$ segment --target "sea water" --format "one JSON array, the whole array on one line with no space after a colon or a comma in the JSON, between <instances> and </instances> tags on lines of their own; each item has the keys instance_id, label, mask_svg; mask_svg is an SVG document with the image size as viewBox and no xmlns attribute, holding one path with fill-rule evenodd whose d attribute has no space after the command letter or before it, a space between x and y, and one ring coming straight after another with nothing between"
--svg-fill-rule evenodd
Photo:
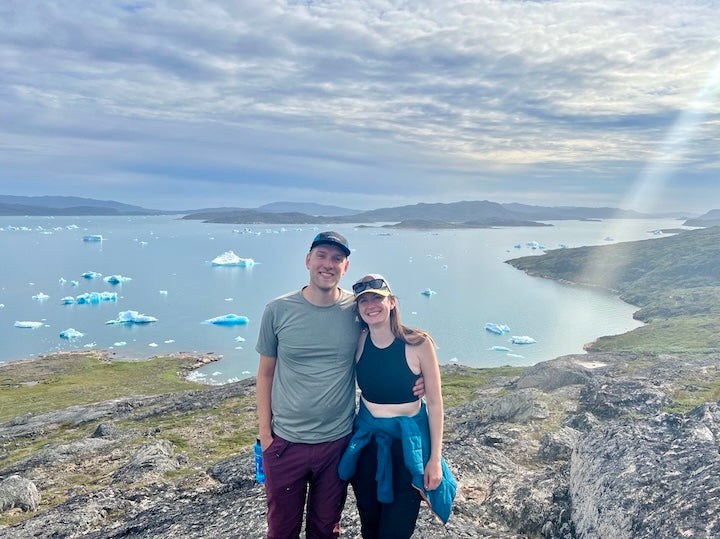
<instances>
[{"instance_id":1,"label":"sea water","mask_svg":"<svg viewBox=\"0 0 720 539\"><path fill-rule=\"evenodd\" d=\"M429 331L437 343L440 364L456 362L472 366L529 365L566 354L583 352L583 345L601 336L626 332L641 325L631 317L636 308L601 290L578 287L529 276L505 262L521 256L542 256L543 250L655 238L663 228L679 228L680 222L672 220L553 221L552 226L420 231L332 224L287 226L210 224L167 216L144 217L0 217L0 363L25 359L60 350L104 349L117 357L137 359L177 352L212 354L222 358L197 372L198 379L208 383L222 383L254 375L259 361L254 347L264 306L270 299L308 283L305 256L313 237L319 230L335 229L346 235L351 245L350 267L341 284L347 288L365 273L383 273L398 297L403 323ZM62 304L62 298L88 292L117 292L117 299L96 304ZM251 267L212 266L211 260L229 250L257 262ZM157 318L157 322L142 324L105 324L127 309ZM248 317L247 325L219 326L202 322L228 313ZM483 329L487 322L508 325L510 333L499 336ZM59 334L72 327L84 336L70 341L60 338ZM510 343L511 336L529 336L537 342L520 346ZM14 328L15 321L43 322L38 329ZM113 286L102 278L117 274L131 279ZM102 235L102 241L82 241L87 235ZM89 280L81 274L92 271L103 275Z\"/></svg>"}]
</instances>

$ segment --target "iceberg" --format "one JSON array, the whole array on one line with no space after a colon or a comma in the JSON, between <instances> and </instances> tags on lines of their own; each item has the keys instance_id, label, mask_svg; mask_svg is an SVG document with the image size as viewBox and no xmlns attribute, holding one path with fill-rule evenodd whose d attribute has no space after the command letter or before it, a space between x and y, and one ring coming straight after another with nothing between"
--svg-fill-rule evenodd
<instances>
[{"instance_id":1,"label":"iceberg","mask_svg":"<svg viewBox=\"0 0 720 539\"><path fill-rule=\"evenodd\" d=\"M86 242L100 242L104 241L104 239L102 235L84 235L83 237L83 241Z\"/></svg>"},{"instance_id":2,"label":"iceberg","mask_svg":"<svg viewBox=\"0 0 720 539\"><path fill-rule=\"evenodd\" d=\"M428 297L435 294L438 293L429 288L427 288L419 293Z\"/></svg>"},{"instance_id":3,"label":"iceberg","mask_svg":"<svg viewBox=\"0 0 720 539\"><path fill-rule=\"evenodd\" d=\"M531 337L527 336L512 336L510 340L513 344L529 344L536 343L537 341Z\"/></svg>"},{"instance_id":4,"label":"iceberg","mask_svg":"<svg viewBox=\"0 0 720 539\"><path fill-rule=\"evenodd\" d=\"M117 319L108 321L107 320L106 324L130 324L134 323L143 324L147 323L156 322L158 319L154 317L143 314L137 313L139 311L129 310L127 311L123 311L119 313Z\"/></svg>"},{"instance_id":5,"label":"iceberg","mask_svg":"<svg viewBox=\"0 0 720 539\"><path fill-rule=\"evenodd\" d=\"M14 327L28 329L36 329L45 325L44 324L43 322L31 321L17 321L14 323Z\"/></svg>"},{"instance_id":6,"label":"iceberg","mask_svg":"<svg viewBox=\"0 0 720 539\"><path fill-rule=\"evenodd\" d=\"M82 277L86 279L93 279L98 278L102 276L102 273L97 272L93 271L88 271L84 273L83 272Z\"/></svg>"},{"instance_id":7,"label":"iceberg","mask_svg":"<svg viewBox=\"0 0 720 539\"><path fill-rule=\"evenodd\" d=\"M510 352L511 350L510 348L503 346L493 346L492 345L491 350L495 351Z\"/></svg>"},{"instance_id":8,"label":"iceberg","mask_svg":"<svg viewBox=\"0 0 720 539\"><path fill-rule=\"evenodd\" d=\"M33 295L32 298L33 299L40 301L44 301L48 299L49 297L50 296L42 292L41 292L36 295Z\"/></svg>"},{"instance_id":9,"label":"iceberg","mask_svg":"<svg viewBox=\"0 0 720 539\"><path fill-rule=\"evenodd\" d=\"M73 328L69 328L59 333L60 338L70 340L74 340L80 338L84 336L84 334L78 331Z\"/></svg>"},{"instance_id":10,"label":"iceberg","mask_svg":"<svg viewBox=\"0 0 720 539\"><path fill-rule=\"evenodd\" d=\"M117 301L117 293L104 291L105 292L96 292L86 293L76 296L75 300L77 304L98 304L102 302L113 301Z\"/></svg>"},{"instance_id":11,"label":"iceberg","mask_svg":"<svg viewBox=\"0 0 720 539\"><path fill-rule=\"evenodd\" d=\"M234 251L230 250L223 253L212 260L212 266L229 266L250 267L254 265L255 261L251 258L242 258L236 255Z\"/></svg>"},{"instance_id":12,"label":"iceberg","mask_svg":"<svg viewBox=\"0 0 720 539\"><path fill-rule=\"evenodd\" d=\"M61 299L61 302L64 304L71 304L75 303L75 298L71 296L66 296Z\"/></svg>"},{"instance_id":13,"label":"iceberg","mask_svg":"<svg viewBox=\"0 0 720 539\"><path fill-rule=\"evenodd\" d=\"M112 284L120 284L120 283L132 280L132 278L123 276L121 275L111 275L104 278L104 281L109 283Z\"/></svg>"},{"instance_id":14,"label":"iceberg","mask_svg":"<svg viewBox=\"0 0 720 539\"><path fill-rule=\"evenodd\" d=\"M510 332L510 328L507 325L488 322L485 325L485 330L489 331L496 334L501 335L505 334Z\"/></svg>"},{"instance_id":15,"label":"iceberg","mask_svg":"<svg viewBox=\"0 0 720 539\"><path fill-rule=\"evenodd\" d=\"M247 316L242 316L231 313L225 315L219 316L206 320L202 323L208 324L225 325L241 325L248 324L249 320Z\"/></svg>"}]
</instances>

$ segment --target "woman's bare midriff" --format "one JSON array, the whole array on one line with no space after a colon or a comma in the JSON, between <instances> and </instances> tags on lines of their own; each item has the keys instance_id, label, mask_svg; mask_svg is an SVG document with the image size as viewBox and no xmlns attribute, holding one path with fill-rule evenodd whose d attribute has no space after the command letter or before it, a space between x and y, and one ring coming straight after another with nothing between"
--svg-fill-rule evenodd
<instances>
[{"instance_id":1,"label":"woman's bare midriff","mask_svg":"<svg viewBox=\"0 0 720 539\"><path fill-rule=\"evenodd\" d=\"M420 411L421 405L421 401L419 400L407 403L391 404L380 404L367 401L364 397L360 396L363 402L373 417L380 418L387 418L401 416L413 417Z\"/></svg>"}]
</instances>

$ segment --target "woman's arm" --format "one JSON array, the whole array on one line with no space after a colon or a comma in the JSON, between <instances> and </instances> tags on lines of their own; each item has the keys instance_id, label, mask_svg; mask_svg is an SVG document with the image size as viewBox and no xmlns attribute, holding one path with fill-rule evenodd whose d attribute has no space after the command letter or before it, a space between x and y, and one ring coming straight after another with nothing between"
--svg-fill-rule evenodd
<instances>
[{"instance_id":1,"label":"woman's arm","mask_svg":"<svg viewBox=\"0 0 720 539\"><path fill-rule=\"evenodd\" d=\"M442 476L441 458L442 450L444 415L441 387L441 379L438 362L433 343L430 339L425 339L417 348L416 352L418 356L422 374L425 382L425 399L428 411L431 448L430 458L425 468L424 481L426 490L434 490L439 486Z\"/></svg>"}]
</instances>

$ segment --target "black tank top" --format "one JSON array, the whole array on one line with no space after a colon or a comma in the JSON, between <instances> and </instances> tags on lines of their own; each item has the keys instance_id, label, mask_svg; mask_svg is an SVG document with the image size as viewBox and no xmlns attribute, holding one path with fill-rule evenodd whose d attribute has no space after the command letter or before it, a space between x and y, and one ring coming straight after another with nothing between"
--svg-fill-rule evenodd
<instances>
[{"instance_id":1,"label":"black tank top","mask_svg":"<svg viewBox=\"0 0 720 539\"><path fill-rule=\"evenodd\" d=\"M416 381L421 375L413 373L408 366L405 353L405 342L397 338L386 348L381 349L375 346L368 334L366 338L362 354L356 365L357 382L364 398L368 401L379 404L397 404L417 401L418 397L414 395L412 389Z\"/></svg>"}]
</instances>

